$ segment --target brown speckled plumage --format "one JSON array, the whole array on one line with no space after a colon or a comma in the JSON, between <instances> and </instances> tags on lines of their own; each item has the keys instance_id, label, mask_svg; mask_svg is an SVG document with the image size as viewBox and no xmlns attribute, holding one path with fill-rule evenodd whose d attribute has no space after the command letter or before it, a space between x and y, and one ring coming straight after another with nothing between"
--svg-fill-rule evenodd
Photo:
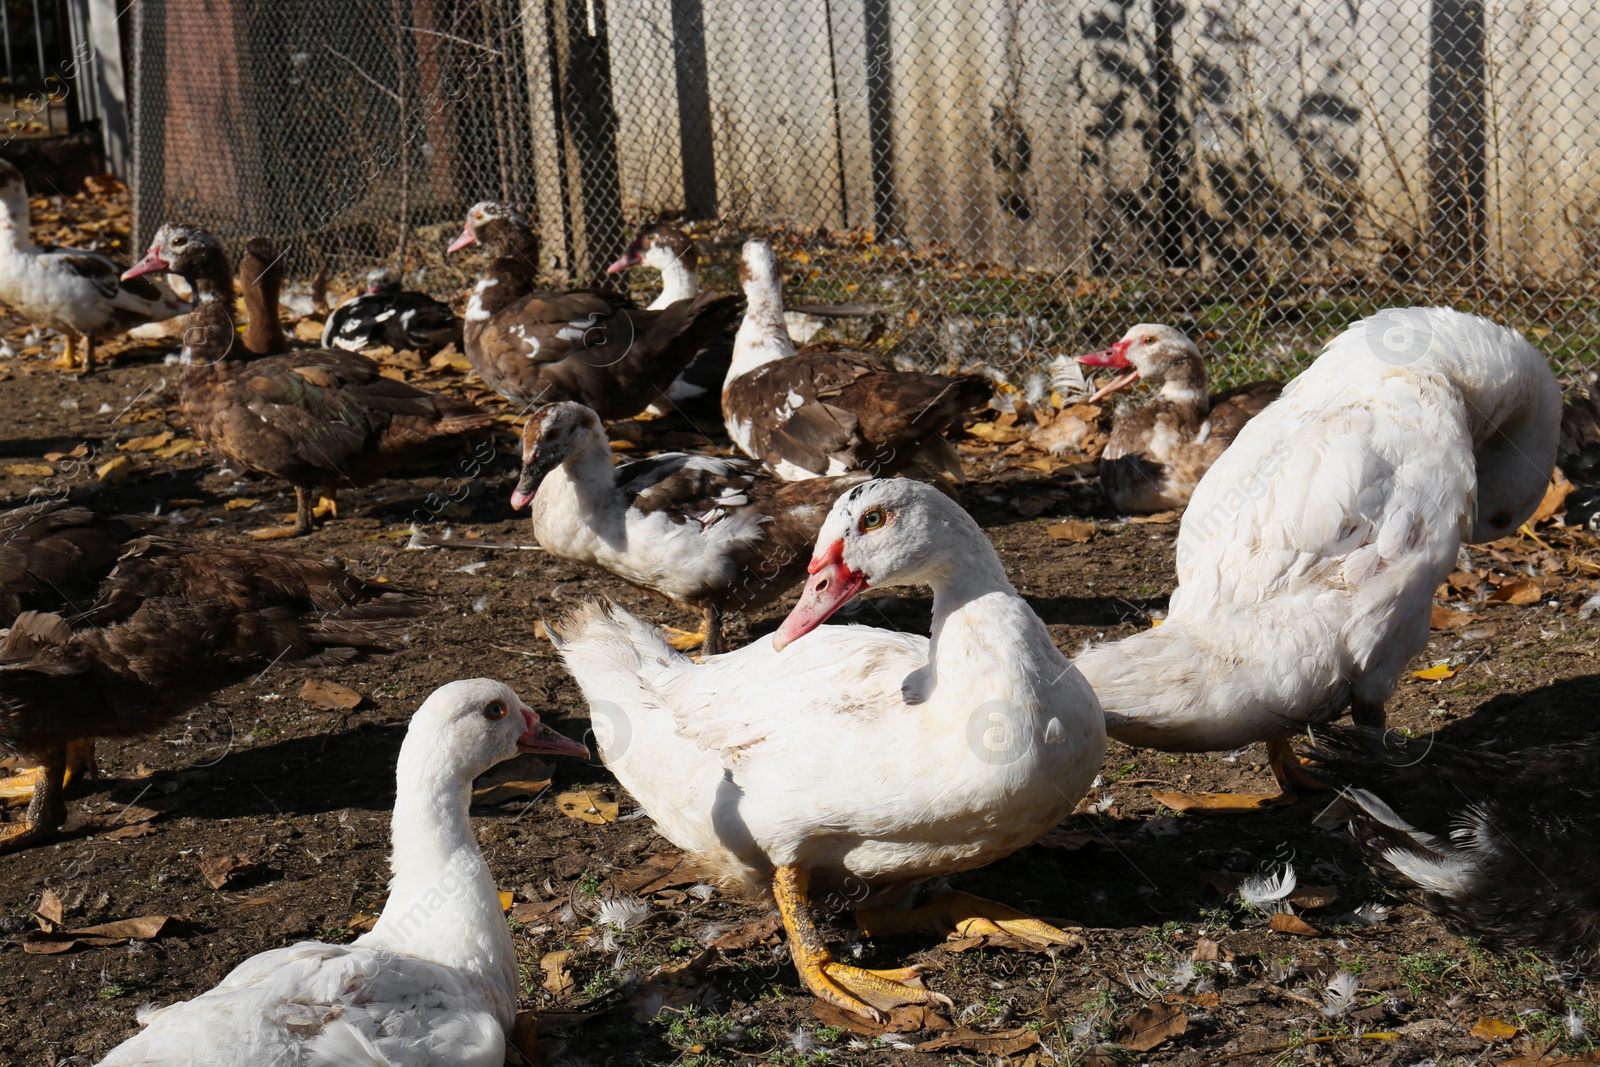
<instances>
[{"instance_id":1,"label":"brown speckled plumage","mask_svg":"<svg viewBox=\"0 0 1600 1067\"><path fill-rule=\"evenodd\" d=\"M251 358L237 339L233 319L234 294L225 254L212 236L197 227L169 225L158 231L152 251L193 285L198 301L186 324L183 370L179 382L180 404L196 435L232 462L253 471L288 481L296 487L298 502L297 531L310 532L312 493L345 485L363 485L391 473L421 465L440 452L456 448L464 436L491 425L493 417L464 400L438 395L383 376L373 361L345 350L322 349Z\"/></svg>"},{"instance_id":2,"label":"brown speckled plumage","mask_svg":"<svg viewBox=\"0 0 1600 1067\"><path fill-rule=\"evenodd\" d=\"M738 298L705 293L658 310L646 310L622 294L591 290L541 290L536 287L539 257L538 241L526 220L507 205L487 201L472 208L467 229L492 257L467 309L464 351L481 377L500 394L520 404L533 405L567 400L584 404L609 420L630 417L663 400L672 381L704 345L738 319Z\"/></svg>"},{"instance_id":3,"label":"brown speckled plumage","mask_svg":"<svg viewBox=\"0 0 1600 1067\"><path fill-rule=\"evenodd\" d=\"M396 589L366 582L333 563L252 547L191 542L137 533L121 543L115 567L103 573L96 596L85 606L63 597L49 610L23 610L0 641L0 746L40 762L43 781L28 812L33 835L0 841L0 852L48 835L62 823L61 781L71 741L148 733L223 689L277 664L340 662L393 645L407 621L421 613L425 602ZM70 537L79 545L100 538L85 555L78 585L101 570L105 544L131 530L126 520L88 518L80 508L51 506L42 514L28 515L26 508L0 515L0 530L34 531L53 525L54 533L0 548L0 559L38 553L48 539ZM48 599L32 590L31 567L18 582L8 569L5 592L41 605Z\"/></svg>"}]
</instances>

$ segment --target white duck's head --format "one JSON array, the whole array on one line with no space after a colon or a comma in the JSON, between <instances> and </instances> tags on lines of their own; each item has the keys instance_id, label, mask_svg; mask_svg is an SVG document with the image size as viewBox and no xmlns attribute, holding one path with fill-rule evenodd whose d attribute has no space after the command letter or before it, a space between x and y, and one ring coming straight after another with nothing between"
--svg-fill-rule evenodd
<instances>
[{"instance_id":1,"label":"white duck's head","mask_svg":"<svg viewBox=\"0 0 1600 1067\"><path fill-rule=\"evenodd\" d=\"M469 781L492 767L523 752L588 757L586 747L554 731L505 684L488 678L453 681L434 691L412 717L402 751L402 759L414 752L426 761L441 766L451 777Z\"/></svg>"},{"instance_id":2,"label":"white duck's head","mask_svg":"<svg viewBox=\"0 0 1600 1067\"><path fill-rule=\"evenodd\" d=\"M609 450L608 439L599 416L586 406L570 400L545 405L534 411L524 426L522 436L522 471L511 497L512 510L519 510L531 502L545 476L558 465L597 446Z\"/></svg>"},{"instance_id":3,"label":"white duck's head","mask_svg":"<svg viewBox=\"0 0 1600 1067\"><path fill-rule=\"evenodd\" d=\"M864 482L839 497L819 531L814 557L809 565L810 577L799 601L774 636L774 647L779 649L825 622L831 615L866 588L902 585L932 585L936 591L958 570L985 574L1000 565L991 545L973 519L956 502L932 486L905 477Z\"/></svg>"},{"instance_id":4,"label":"white duck's head","mask_svg":"<svg viewBox=\"0 0 1600 1067\"><path fill-rule=\"evenodd\" d=\"M1084 365L1125 371L1090 397L1089 402L1096 402L1142 379L1153 383L1176 382L1188 385L1197 377L1202 391L1205 387L1205 369L1198 347L1184 332L1170 325L1142 323L1133 327L1109 349L1076 357L1077 362Z\"/></svg>"}]
</instances>

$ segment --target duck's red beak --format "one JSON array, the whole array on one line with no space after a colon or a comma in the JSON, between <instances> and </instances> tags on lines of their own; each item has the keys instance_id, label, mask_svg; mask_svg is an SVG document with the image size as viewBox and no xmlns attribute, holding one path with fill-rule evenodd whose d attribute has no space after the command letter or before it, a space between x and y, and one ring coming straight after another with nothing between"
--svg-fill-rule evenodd
<instances>
[{"instance_id":1,"label":"duck's red beak","mask_svg":"<svg viewBox=\"0 0 1600 1067\"><path fill-rule=\"evenodd\" d=\"M846 603L869 585L865 575L851 570L842 560L843 539L836 541L808 565L810 577L798 602L773 636L773 648L780 651L790 643L821 625Z\"/></svg>"},{"instance_id":2,"label":"duck's red beak","mask_svg":"<svg viewBox=\"0 0 1600 1067\"><path fill-rule=\"evenodd\" d=\"M1075 357L1077 362L1084 365L1117 369L1129 369L1129 373L1117 377L1090 397L1088 402L1093 403L1139 380L1140 375L1137 369L1132 369L1126 354L1134 342L1130 340L1120 340L1109 349Z\"/></svg>"},{"instance_id":3,"label":"duck's red beak","mask_svg":"<svg viewBox=\"0 0 1600 1067\"><path fill-rule=\"evenodd\" d=\"M589 751L585 745L567 738L541 722L538 716L530 709L522 708L525 724L525 730L518 740L518 752L574 756L585 759L589 758Z\"/></svg>"},{"instance_id":4,"label":"duck's red beak","mask_svg":"<svg viewBox=\"0 0 1600 1067\"><path fill-rule=\"evenodd\" d=\"M465 226L461 234L448 246L447 253L454 253L476 243L477 239L469 221Z\"/></svg>"},{"instance_id":5,"label":"duck's red beak","mask_svg":"<svg viewBox=\"0 0 1600 1067\"><path fill-rule=\"evenodd\" d=\"M159 246L152 246L141 260L121 275L121 280L125 281L148 274L165 272L170 269L169 264L161 257Z\"/></svg>"}]
</instances>

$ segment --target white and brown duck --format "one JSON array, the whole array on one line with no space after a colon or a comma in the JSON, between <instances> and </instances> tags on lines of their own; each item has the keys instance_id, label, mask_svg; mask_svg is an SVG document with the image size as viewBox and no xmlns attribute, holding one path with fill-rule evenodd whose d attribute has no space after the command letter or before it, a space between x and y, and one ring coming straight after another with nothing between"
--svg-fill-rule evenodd
<instances>
[{"instance_id":1,"label":"white and brown duck","mask_svg":"<svg viewBox=\"0 0 1600 1067\"><path fill-rule=\"evenodd\" d=\"M239 341L234 322L235 301L232 271L220 243L201 227L168 223L158 231L145 257L126 273L128 277L171 271L190 281L197 303L187 319L179 385L180 406L197 436L230 461L255 472L287 481L296 488L297 510L294 526L256 531L258 539L310 534L317 490L330 502L340 485L363 485L390 473L417 466L492 423L493 417L466 401L438 395L383 376L374 362L354 353L323 349L253 357Z\"/></svg>"},{"instance_id":2,"label":"white and brown duck","mask_svg":"<svg viewBox=\"0 0 1600 1067\"><path fill-rule=\"evenodd\" d=\"M462 234L448 248L453 252L480 243L492 257L468 304L464 333L465 354L484 381L504 397L529 407L568 399L588 406L607 419L629 418L665 398L672 382L703 345L737 318L737 297L704 294L655 310L644 309L622 294L584 289L550 290L536 287L540 246L530 224L514 207L486 200L470 209Z\"/></svg>"},{"instance_id":3,"label":"white and brown duck","mask_svg":"<svg viewBox=\"0 0 1600 1067\"><path fill-rule=\"evenodd\" d=\"M22 174L12 164L0 159L0 300L34 323L61 332L65 338L64 350L56 365L61 370L79 369L75 346L82 344L82 372L92 371L94 339L123 333L137 326L167 320L183 313L188 307L165 286L146 279L119 279L120 267L99 252L37 245L31 238L29 202Z\"/></svg>"},{"instance_id":4,"label":"white and brown duck","mask_svg":"<svg viewBox=\"0 0 1600 1067\"><path fill-rule=\"evenodd\" d=\"M1142 379L1161 386L1156 398L1118 419L1100 461L1100 483L1111 504L1123 513L1151 513L1184 508L1204 474L1250 420L1278 396L1284 383L1263 380L1209 395L1207 370L1196 344L1181 331L1169 325L1138 324L1108 350L1077 357L1079 364L1125 371L1088 398L1094 403Z\"/></svg>"},{"instance_id":5,"label":"white and brown duck","mask_svg":"<svg viewBox=\"0 0 1600 1067\"><path fill-rule=\"evenodd\" d=\"M671 452L614 467L610 443L597 413L575 402L559 402L536 410L523 429L522 474L511 501L515 510L531 503L535 535L542 548L563 558L603 568L634 585L704 614L704 636L683 633L677 642L687 648L702 643L706 656L726 651L722 620L728 612L757 610L804 580L811 547L835 499L867 476L859 474L784 483L747 460Z\"/></svg>"},{"instance_id":6,"label":"white and brown duck","mask_svg":"<svg viewBox=\"0 0 1600 1067\"><path fill-rule=\"evenodd\" d=\"M785 327L781 279L775 254L768 243L755 238L744 245L739 272L748 305L722 395L724 422L735 445L786 481L864 470L876 476L909 471L960 475L960 458L943 434L952 421L986 404L991 394L990 382L977 375L950 376L897 370L888 359L827 342L797 351Z\"/></svg>"},{"instance_id":7,"label":"white and brown duck","mask_svg":"<svg viewBox=\"0 0 1600 1067\"><path fill-rule=\"evenodd\" d=\"M607 268L613 274L641 266L653 269L661 275L661 291L647 306L647 310L662 310L680 301L698 297L700 252L689 234L670 224L655 224L641 231L618 259ZM707 339L667 389L665 400L649 405L652 414L664 415L676 410L696 423L721 419L720 392L732 359L735 326L730 322L728 327Z\"/></svg>"}]
</instances>

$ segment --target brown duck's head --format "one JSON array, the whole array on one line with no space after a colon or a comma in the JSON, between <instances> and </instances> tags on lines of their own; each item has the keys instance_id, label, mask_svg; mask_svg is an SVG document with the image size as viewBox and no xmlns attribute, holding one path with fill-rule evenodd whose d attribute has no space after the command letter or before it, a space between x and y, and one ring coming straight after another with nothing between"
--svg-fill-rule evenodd
<instances>
[{"instance_id":1,"label":"brown duck's head","mask_svg":"<svg viewBox=\"0 0 1600 1067\"><path fill-rule=\"evenodd\" d=\"M479 243L493 255L499 255L517 244L536 240L530 222L514 206L502 201L485 200L473 205L468 213L463 231L448 248L446 252L453 253Z\"/></svg>"},{"instance_id":2,"label":"brown duck's head","mask_svg":"<svg viewBox=\"0 0 1600 1067\"><path fill-rule=\"evenodd\" d=\"M554 468L598 441L606 442L607 438L600 417L591 409L577 402L565 401L546 405L535 410L522 430L522 471L511 499L513 510L519 510L532 500L544 478Z\"/></svg>"},{"instance_id":3,"label":"brown duck's head","mask_svg":"<svg viewBox=\"0 0 1600 1067\"><path fill-rule=\"evenodd\" d=\"M1131 329L1109 349L1076 357L1076 361L1087 366L1104 367L1128 372L1115 378L1091 397L1089 402L1095 402L1141 379L1158 383L1190 373L1198 366L1203 374L1203 364L1197 345L1177 327L1159 324L1138 324Z\"/></svg>"},{"instance_id":4,"label":"brown duck's head","mask_svg":"<svg viewBox=\"0 0 1600 1067\"><path fill-rule=\"evenodd\" d=\"M643 229L628 246L621 257L607 268L607 273L618 273L642 264L662 271L677 261L690 271L698 271L698 249L687 233L675 226L662 223Z\"/></svg>"},{"instance_id":5,"label":"brown duck's head","mask_svg":"<svg viewBox=\"0 0 1600 1067\"><path fill-rule=\"evenodd\" d=\"M213 235L201 227L189 224L169 223L158 229L144 257L121 276L123 280L149 275L169 272L180 276L192 283L199 279L227 280L230 276L227 257L221 245Z\"/></svg>"}]
</instances>

